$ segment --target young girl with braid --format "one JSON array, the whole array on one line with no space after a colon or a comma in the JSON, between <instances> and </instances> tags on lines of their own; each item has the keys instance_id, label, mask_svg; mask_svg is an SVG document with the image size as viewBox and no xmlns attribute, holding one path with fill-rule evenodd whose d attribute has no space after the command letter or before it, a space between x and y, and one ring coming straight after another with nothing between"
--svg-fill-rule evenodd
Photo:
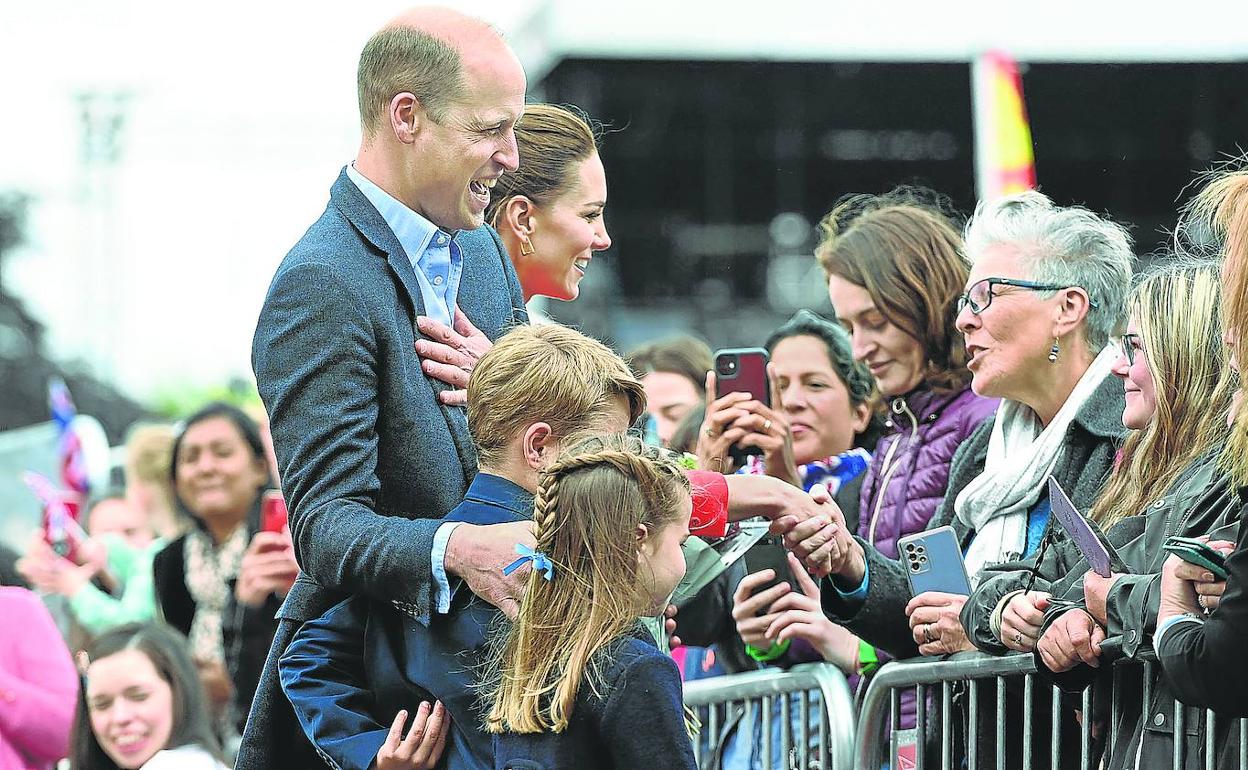
<instances>
[{"instance_id":1,"label":"young girl with braid","mask_svg":"<svg viewBox=\"0 0 1248 770\"><path fill-rule=\"evenodd\" d=\"M535 504L536 546L530 558L535 563L517 619L505 633L492 677L487 678L487 729L496 734L494 768L696 768L682 704L680 675L674 662L659 650L637 618L660 610L686 571L681 545L689 535L691 504L689 483L677 464L635 438L617 435L590 439L574 447L542 473Z\"/></svg>"},{"instance_id":2,"label":"young girl with braid","mask_svg":"<svg viewBox=\"0 0 1248 770\"><path fill-rule=\"evenodd\" d=\"M487 631L504 623L498 609L454 582L447 603L430 616L417 614L412 607L353 596L303 625L279 661L280 680L300 725L321 755L343 770L426 770L430 768L489 770L494 767L494 739L486 730L487 710L478 685L481 663L491 655ZM611 477L610 467L559 465L547 479L542 511L574 527L542 525L548 516L539 517L537 549L555 563L553 569L535 569L540 589L529 596L561 596L588 581L593 591L586 626L605 636L576 642L570 633L543 647L543 654L556 658L555 650L573 650L581 664L605 641L665 600L685 568L679 545L690 516L688 488L693 490L695 535L722 536L728 522L762 514L773 519L817 508L809 496L777 479L689 471L689 483L671 476L673 465L641 451L639 444L611 439L617 479L589 498L580 493L582 478ZM503 336L473 370L468 389L468 424L476 444L480 468L462 501L444 521L483 524L532 519L542 475L578 436L623 432L645 408L644 389L619 356L600 343L564 326L521 326ZM587 571L548 544L551 537L565 538L582 531L580 548L613 571ZM628 575L616 574L621 554L645 554L645 565L635 561ZM522 627L536 634L531 620L545 599L531 599ZM647 586L651 602L635 607L631 598L637 585ZM625 550L613 533L625 525L636 541ZM560 604L559 618L583 617ZM660 532L660 525L684 516L681 521ZM533 553L527 542L517 548ZM591 595L582 587L575 596Z\"/></svg>"}]
</instances>

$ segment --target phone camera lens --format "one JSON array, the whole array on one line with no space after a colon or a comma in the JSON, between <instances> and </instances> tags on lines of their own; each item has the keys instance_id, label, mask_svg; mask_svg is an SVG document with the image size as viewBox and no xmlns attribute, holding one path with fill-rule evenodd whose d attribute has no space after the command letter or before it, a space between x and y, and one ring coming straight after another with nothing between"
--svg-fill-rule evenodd
<instances>
[{"instance_id":1,"label":"phone camera lens","mask_svg":"<svg viewBox=\"0 0 1248 770\"><path fill-rule=\"evenodd\" d=\"M735 375L738 366L737 357L734 355L725 355L716 360L716 367L717 373L722 376L731 376Z\"/></svg>"}]
</instances>

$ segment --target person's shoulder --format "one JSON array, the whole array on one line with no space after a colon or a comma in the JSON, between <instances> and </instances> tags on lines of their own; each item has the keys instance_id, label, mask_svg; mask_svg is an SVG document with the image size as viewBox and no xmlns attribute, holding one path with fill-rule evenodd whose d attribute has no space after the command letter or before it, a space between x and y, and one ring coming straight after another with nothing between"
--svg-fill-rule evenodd
<instances>
[{"instance_id":1,"label":"person's shoulder","mask_svg":"<svg viewBox=\"0 0 1248 770\"><path fill-rule=\"evenodd\" d=\"M1075 416L1074 421L1095 438L1121 441L1129 431L1121 422L1122 411L1125 407L1125 392L1119 379L1111 373L1102 380L1079 409Z\"/></svg>"},{"instance_id":2,"label":"person's shoulder","mask_svg":"<svg viewBox=\"0 0 1248 770\"><path fill-rule=\"evenodd\" d=\"M226 766L218 760L209 752L197 744L192 744L170 749L166 749L157 753L142 766L142 770L226 770Z\"/></svg>"},{"instance_id":3,"label":"person's shoulder","mask_svg":"<svg viewBox=\"0 0 1248 770\"><path fill-rule=\"evenodd\" d=\"M501 240L490 224L485 224L472 230L461 230L455 240L464 256L498 256L504 253Z\"/></svg>"},{"instance_id":4,"label":"person's shoulder","mask_svg":"<svg viewBox=\"0 0 1248 770\"><path fill-rule=\"evenodd\" d=\"M46 612L42 601L37 594L27 588L16 586L0 586L0 606L4 607L6 619L13 620L15 614L25 617Z\"/></svg>"}]
</instances>

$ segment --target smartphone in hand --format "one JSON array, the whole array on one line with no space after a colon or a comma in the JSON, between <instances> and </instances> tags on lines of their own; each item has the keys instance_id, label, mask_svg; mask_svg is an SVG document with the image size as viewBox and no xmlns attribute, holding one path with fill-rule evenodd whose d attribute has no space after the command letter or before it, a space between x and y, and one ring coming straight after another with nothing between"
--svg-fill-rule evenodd
<instances>
[{"instance_id":1,"label":"smartphone in hand","mask_svg":"<svg viewBox=\"0 0 1248 770\"><path fill-rule=\"evenodd\" d=\"M288 525L288 509L280 491L270 489L263 494L261 505L261 531L279 533Z\"/></svg>"},{"instance_id":2,"label":"smartphone in hand","mask_svg":"<svg viewBox=\"0 0 1248 770\"><path fill-rule=\"evenodd\" d=\"M1229 574L1223 554L1211 548L1204 542L1198 539L1178 536L1172 536L1166 540L1163 546L1163 550L1176 555L1187 562L1207 569L1220 581L1228 580Z\"/></svg>"},{"instance_id":3,"label":"smartphone in hand","mask_svg":"<svg viewBox=\"0 0 1248 770\"><path fill-rule=\"evenodd\" d=\"M944 526L900 538L897 543L901 562L906 569L913 595L929 592L937 592L969 596L971 591L960 546L955 533L951 527Z\"/></svg>"},{"instance_id":4,"label":"smartphone in hand","mask_svg":"<svg viewBox=\"0 0 1248 770\"><path fill-rule=\"evenodd\" d=\"M716 380L716 400L732 392L746 392L754 399L770 407L770 385L767 373L769 358L767 351L761 348L736 348L717 350L714 357ZM730 457L737 463L742 462L747 455L761 455L761 449L754 447L741 447L734 445L729 452Z\"/></svg>"}]
</instances>

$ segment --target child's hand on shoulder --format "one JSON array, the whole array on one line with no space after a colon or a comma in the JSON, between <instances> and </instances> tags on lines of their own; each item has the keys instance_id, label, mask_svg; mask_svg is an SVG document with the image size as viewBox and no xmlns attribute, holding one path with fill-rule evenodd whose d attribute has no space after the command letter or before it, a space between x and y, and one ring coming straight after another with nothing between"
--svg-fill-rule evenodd
<instances>
[{"instance_id":1,"label":"child's hand on shoulder","mask_svg":"<svg viewBox=\"0 0 1248 770\"><path fill-rule=\"evenodd\" d=\"M431 709L429 702L421 702L405 738L403 733L408 714L407 710L401 710L396 716L385 742L378 753L376 763L377 770L432 770L437 764L444 750L450 724L450 720L443 705L437 701Z\"/></svg>"}]
</instances>

